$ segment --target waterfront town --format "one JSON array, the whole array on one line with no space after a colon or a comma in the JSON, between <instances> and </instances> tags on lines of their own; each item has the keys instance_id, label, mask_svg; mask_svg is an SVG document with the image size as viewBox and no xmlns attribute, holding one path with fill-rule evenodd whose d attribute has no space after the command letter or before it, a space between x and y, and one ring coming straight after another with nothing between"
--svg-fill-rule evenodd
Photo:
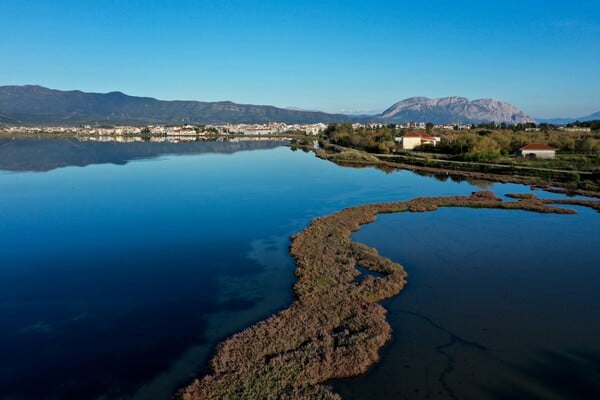
<instances>
[{"instance_id":1,"label":"waterfront town","mask_svg":"<svg viewBox=\"0 0 600 400\"><path fill-rule=\"evenodd\" d=\"M313 137L312 142L317 144L316 135L331 133L331 127L323 123L305 124L271 123L260 124L156 125L137 126L133 125L118 126L98 125L63 126L40 125L36 126L0 126L0 135L9 136L15 138L19 136L70 136L82 141L111 142L168 142L173 143L211 140L240 142L238 141L276 140L297 138L299 135ZM434 149L441 141L444 135L446 142L453 142L456 138L457 131L468 131L476 128L476 125L456 124L436 124L421 122L409 122L411 123L386 125L379 123L360 123L346 124L347 128L355 132L367 129L372 131L373 137L383 135L379 128L383 131L391 128L393 132L393 152L400 150L420 150L427 146ZM512 150L519 157L554 159L558 149L543 143L529 143ZM580 133L591 132L591 127L567 126L553 126L558 131ZM541 131L539 126L532 124L522 129L532 134ZM478 131L486 134L492 131ZM438 135L433 135L434 130Z\"/></svg>"},{"instance_id":2,"label":"waterfront town","mask_svg":"<svg viewBox=\"0 0 600 400\"><path fill-rule=\"evenodd\" d=\"M288 134L303 134L309 136L314 136L324 131L327 125L323 123L305 124L265 123L263 124L229 124L185 125L109 126L88 125L74 126L66 125L62 126L46 125L22 126L0 126L0 134L43 134L72 135L110 141L112 137L146 137L154 138L175 137L193 139L218 135L235 135L262 136ZM426 122L412 122L404 124L396 124L396 129L426 129ZM471 125L443 124L433 126L439 130L470 129ZM355 123L351 125L355 129L366 127L373 128L384 126L379 123Z\"/></svg>"},{"instance_id":3,"label":"waterfront town","mask_svg":"<svg viewBox=\"0 0 600 400\"><path fill-rule=\"evenodd\" d=\"M138 141L161 142L181 142L212 139L215 137L232 136L232 139L242 137L246 140L255 138L263 140L276 135L279 139L283 135L295 135L316 136L323 132L327 127L325 123L303 124L290 124L277 122L258 124L234 124L170 125L148 125L144 126L132 125L117 126L107 125L65 125L61 126L49 125L30 125L26 126L12 125L0 125L0 135L11 136L34 135L55 136L73 136L83 141L114 142L133 142ZM411 122L407 123L394 125L396 129L407 129L426 130L426 122ZM437 130L470 129L471 125L443 124L433 126ZM353 129L383 127L381 123L352 123Z\"/></svg>"},{"instance_id":4,"label":"waterfront town","mask_svg":"<svg viewBox=\"0 0 600 400\"><path fill-rule=\"evenodd\" d=\"M72 136L81 141L112 142L169 142L173 143L212 140L242 141L291 139L300 135L314 137L327 131L328 125L323 123L305 124L271 123L258 124L156 125L137 126L133 125L118 126L100 125L60 126L45 125L31 126L0 126L0 135L16 137L25 135L64 136ZM476 125L460 124L434 124L422 122L409 122L411 123L386 125L379 123L351 123L351 130L391 128L400 134L393 138L397 145L397 149L408 150L420 149L424 145L436 146L442 139L440 135L445 135L447 141L453 141L446 135L452 135L451 131L468 131L474 129ZM532 148L523 147L516 150L516 155L521 156L533 155L540 158L554 158L557 149L543 144L529 143ZM580 127L576 126L554 126L559 131L578 133L591 132L590 127ZM523 129L527 132L539 132L541 127L531 124L532 126ZM430 135L433 131L438 132L436 136Z\"/></svg>"},{"instance_id":5,"label":"waterfront town","mask_svg":"<svg viewBox=\"0 0 600 400\"><path fill-rule=\"evenodd\" d=\"M235 137L244 136L248 138L265 137L288 135L317 135L328 126L322 123L310 124L265 123L261 124L178 125L116 126L96 126L92 125L70 126L0 126L0 134L9 135L17 135L74 136L82 140L109 142L113 141L122 142L144 141L157 142L182 142L209 139L218 136L230 135Z\"/></svg>"},{"instance_id":6,"label":"waterfront town","mask_svg":"<svg viewBox=\"0 0 600 400\"><path fill-rule=\"evenodd\" d=\"M216 135L249 135L253 136L287 134L293 133L298 134L317 135L328 126L322 123L307 124L266 123L264 124L238 124L178 125L158 125L136 126L132 125L122 126L98 126L92 125L70 126L48 126L44 125L32 126L0 126L0 133L11 134L23 133L28 134L68 134L86 136L157 136L198 137Z\"/></svg>"},{"instance_id":7,"label":"waterfront town","mask_svg":"<svg viewBox=\"0 0 600 400\"><path fill-rule=\"evenodd\" d=\"M48 125L29 125L25 126L11 125L0 125L0 134L44 134L71 135L87 137L117 137L121 136L156 137L186 137L193 138L220 135L240 135L257 136L289 134L315 136L323 132L328 127L325 123L303 124L288 124L280 122L273 122L260 124L234 124L178 125L149 125L145 126L129 125L123 126L81 125L77 126L67 125L62 126ZM446 123L432 125L432 129L437 131L468 130L472 129L474 125ZM395 129L406 129L425 130L428 125L424 122L410 122L402 124L394 124ZM591 132L590 127L564 126L556 126L558 130L573 132ZM352 123L352 129L384 127L382 123ZM528 131L537 131L541 129L535 126L524 129Z\"/></svg>"}]
</instances>

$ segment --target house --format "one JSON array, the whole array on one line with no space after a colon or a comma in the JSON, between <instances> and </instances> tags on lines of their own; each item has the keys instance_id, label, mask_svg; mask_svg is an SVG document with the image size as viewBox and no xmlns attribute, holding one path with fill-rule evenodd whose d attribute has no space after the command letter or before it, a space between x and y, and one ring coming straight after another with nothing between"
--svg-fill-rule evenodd
<instances>
[{"instance_id":1,"label":"house","mask_svg":"<svg viewBox=\"0 0 600 400\"><path fill-rule=\"evenodd\" d=\"M434 147L439 140L440 142L440 138L431 136L425 133L417 132L410 132L401 137L401 144L403 149L411 150L418 146L428 144L432 144Z\"/></svg>"},{"instance_id":2,"label":"house","mask_svg":"<svg viewBox=\"0 0 600 400\"><path fill-rule=\"evenodd\" d=\"M516 153L517 157L526 157L547 159L551 159L555 158L556 153L557 149L553 147L543 144L533 143L524 146L518 149Z\"/></svg>"}]
</instances>

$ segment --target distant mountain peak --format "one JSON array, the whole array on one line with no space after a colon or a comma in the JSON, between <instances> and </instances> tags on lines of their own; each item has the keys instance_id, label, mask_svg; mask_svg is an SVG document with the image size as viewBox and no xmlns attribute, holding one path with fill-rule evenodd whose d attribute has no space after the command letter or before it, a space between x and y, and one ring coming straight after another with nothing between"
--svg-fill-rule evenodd
<instances>
[{"instance_id":1,"label":"distant mountain peak","mask_svg":"<svg viewBox=\"0 0 600 400\"><path fill-rule=\"evenodd\" d=\"M452 96L440 98L412 97L396 103L382 113L380 117L390 122L406 122L415 121L439 123L470 123L493 122L518 123L533 122L534 120L509 103L489 98L478 99L470 101L467 97Z\"/></svg>"}]
</instances>

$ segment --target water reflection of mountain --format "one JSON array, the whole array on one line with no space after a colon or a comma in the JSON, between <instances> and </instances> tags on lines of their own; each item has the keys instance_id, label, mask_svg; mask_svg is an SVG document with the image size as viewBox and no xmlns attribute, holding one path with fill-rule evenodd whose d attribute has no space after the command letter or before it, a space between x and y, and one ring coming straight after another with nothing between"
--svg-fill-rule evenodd
<instances>
[{"instance_id":1,"label":"water reflection of mountain","mask_svg":"<svg viewBox=\"0 0 600 400\"><path fill-rule=\"evenodd\" d=\"M220 153L228 154L236 152L263 149L272 149L288 142L284 140L256 140L187 142L183 143L155 142L132 142L128 143L110 142L82 141L74 138L48 139L26 138L22 139L0 139L0 170L15 171L36 171L43 172L67 166L83 166L107 163L123 165L132 160L144 158L154 158L162 155L171 154L183 155L187 154Z\"/></svg>"}]
</instances>

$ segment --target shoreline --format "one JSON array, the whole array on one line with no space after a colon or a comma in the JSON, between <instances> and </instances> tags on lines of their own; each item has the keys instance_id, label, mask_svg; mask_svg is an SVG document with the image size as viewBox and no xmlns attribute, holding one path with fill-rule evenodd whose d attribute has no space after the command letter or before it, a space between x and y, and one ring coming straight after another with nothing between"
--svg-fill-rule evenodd
<instances>
[{"instance_id":1,"label":"shoreline","mask_svg":"<svg viewBox=\"0 0 600 400\"><path fill-rule=\"evenodd\" d=\"M298 139L313 138L313 136L302 134L293 133L287 134L215 134L189 135L152 135L146 136L135 134L107 135L92 134L90 135L65 132L47 133L49 132L28 132L16 134L10 133L0 132L0 138L7 139L29 139L33 138L44 139L63 139L67 138L78 139L87 139L91 138L98 139L115 139L119 138L130 139L142 139L146 138L151 139L185 139L212 140L226 138L248 138L255 139L259 138L272 140L276 139L285 140Z\"/></svg>"},{"instance_id":2,"label":"shoreline","mask_svg":"<svg viewBox=\"0 0 600 400\"><path fill-rule=\"evenodd\" d=\"M293 288L295 300L289 307L229 338L218 345L210 362L211 374L196 380L176 394L174 398L184 400L207 399L268 398L311 399L342 399L325 383L331 380L356 376L365 372L379 360L379 352L391 337L391 328L386 319L386 309L378 303L397 294L406 286L407 274L401 265L379 255L376 249L352 241L351 234L363 225L375 221L378 214L433 211L441 207L489 208L560 214L575 214L573 210L550 205L555 204L586 206L600 211L600 201L569 199L549 200L539 199L533 194L510 195L517 200L505 202L490 192L475 192L470 196L462 196L419 198L407 201L371 204L351 207L312 221L308 227L291 238L290 254L297 262L295 273L297 280ZM376 274L360 274L356 265Z\"/></svg>"},{"instance_id":3,"label":"shoreline","mask_svg":"<svg viewBox=\"0 0 600 400\"><path fill-rule=\"evenodd\" d=\"M573 183L553 180L548 180L541 177L490 173L437 167L416 165L383 160L372 154L352 149L345 149L357 156L352 159L338 156L343 153L330 152L322 149L308 148L304 148L310 151L314 152L315 156L321 159L335 163L342 166L353 167L379 167L393 169L398 169L437 175L450 175L459 177L483 180L492 182L521 184L530 186L535 189L541 189L550 192L568 195L578 195L590 197L600 198L600 189L593 188L593 190L583 188L575 187Z\"/></svg>"}]
</instances>

